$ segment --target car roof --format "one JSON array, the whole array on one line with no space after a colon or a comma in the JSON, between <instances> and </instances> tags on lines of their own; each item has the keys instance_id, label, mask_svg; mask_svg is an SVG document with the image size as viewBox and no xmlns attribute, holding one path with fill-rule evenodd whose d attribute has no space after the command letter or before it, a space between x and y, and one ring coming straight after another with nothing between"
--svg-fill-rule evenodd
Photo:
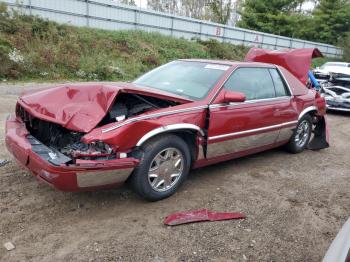
<instances>
[{"instance_id":1,"label":"car roof","mask_svg":"<svg viewBox=\"0 0 350 262\"><path fill-rule=\"evenodd\" d=\"M196 62L206 63L211 64L218 64L232 66L252 66L263 67L267 67L276 66L273 64L257 62L244 62L238 61L222 60L218 60L200 59L179 59L179 61Z\"/></svg>"}]
</instances>

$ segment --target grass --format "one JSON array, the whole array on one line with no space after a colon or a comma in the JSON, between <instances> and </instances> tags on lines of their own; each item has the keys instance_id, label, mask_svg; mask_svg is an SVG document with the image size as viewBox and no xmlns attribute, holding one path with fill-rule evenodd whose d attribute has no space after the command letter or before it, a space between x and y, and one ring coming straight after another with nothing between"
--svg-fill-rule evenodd
<instances>
[{"instance_id":1,"label":"grass","mask_svg":"<svg viewBox=\"0 0 350 262\"><path fill-rule=\"evenodd\" d=\"M141 31L109 31L96 29L75 27L56 23L36 17L13 12L8 10L5 5L0 4L0 61L0 79L25 81L32 80L130 80L155 67L172 60L182 58L224 59L231 60L241 60L247 51L246 47L217 42L213 40L205 41L179 39L162 35L157 33L149 33Z\"/></svg>"}]
</instances>

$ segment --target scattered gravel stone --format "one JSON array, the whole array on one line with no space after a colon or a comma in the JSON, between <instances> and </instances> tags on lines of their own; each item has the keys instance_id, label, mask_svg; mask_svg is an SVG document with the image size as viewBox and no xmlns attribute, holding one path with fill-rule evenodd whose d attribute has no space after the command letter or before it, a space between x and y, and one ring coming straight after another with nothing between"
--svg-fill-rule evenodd
<instances>
[{"instance_id":1,"label":"scattered gravel stone","mask_svg":"<svg viewBox=\"0 0 350 262\"><path fill-rule=\"evenodd\" d=\"M0 167L7 165L10 161L6 159L0 159Z\"/></svg>"},{"instance_id":2,"label":"scattered gravel stone","mask_svg":"<svg viewBox=\"0 0 350 262\"><path fill-rule=\"evenodd\" d=\"M11 242L6 242L4 245L5 248L9 251L13 250L14 248L15 250L15 245Z\"/></svg>"}]
</instances>

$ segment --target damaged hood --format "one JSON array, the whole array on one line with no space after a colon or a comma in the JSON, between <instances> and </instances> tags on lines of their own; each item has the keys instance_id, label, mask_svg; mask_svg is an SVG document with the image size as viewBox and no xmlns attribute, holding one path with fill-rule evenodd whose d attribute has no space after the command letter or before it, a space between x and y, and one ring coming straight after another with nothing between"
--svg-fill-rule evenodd
<instances>
[{"instance_id":1,"label":"damaged hood","mask_svg":"<svg viewBox=\"0 0 350 262\"><path fill-rule=\"evenodd\" d=\"M286 50L267 50L256 48L251 48L247 54L245 58L245 62L258 62L269 63L279 65L283 67L293 74L296 77L304 84L306 84L308 77L308 72L310 69L311 63L313 58L322 57L322 53L316 48L305 48Z\"/></svg>"},{"instance_id":2,"label":"damaged hood","mask_svg":"<svg viewBox=\"0 0 350 262\"><path fill-rule=\"evenodd\" d=\"M144 94L172 100L180 102L189 101L181 97L164 92L158 92L153 89L144 88L136 85L127 83L107 84L86 83L82 84L76 84L64 85L21 96L18 102L26 111L35 117L44 120L58 124L73 131L88 133L97 126L107 113L120 92Z\"/></svg>"}]
</instances>

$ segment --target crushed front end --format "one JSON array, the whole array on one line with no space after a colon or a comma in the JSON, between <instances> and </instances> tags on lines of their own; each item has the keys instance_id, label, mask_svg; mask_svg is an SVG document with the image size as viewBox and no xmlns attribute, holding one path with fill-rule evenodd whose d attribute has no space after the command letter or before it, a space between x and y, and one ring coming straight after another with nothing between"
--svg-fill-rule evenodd
<instances>
[{"instance_id":1,"label":"crushed front end","mask_svg":"<svg viewBox=\"0 0 350 262\"><path fill-rule=\"evenodd\" d=\"M8 149L21 164L27 168L38 178L63 191L83 191L114 187L125 182L139 162L132 153L133 145L123 149L121 153L121 147L112 141L107 142L100 139L102 134L101 127L123 121L150 111L166 108L180 104L175 97L175 101L137 93L131 87L122 89L117 86L95 85L84 85L62 86L21 96L16 104L16 115L8 118L6 122L6 144ZM83 139L88 135L91 141L87 142Z\"/></svg>"},{"instance_id":2,"label":"crushed front end","mask_svg":"<svg viewBox=\"0 0 350 262\"><path fill-rule=\"evenodd\" d=\"M6 146L20 164L29 169L32 174L37 178L49 184L62 191L86 191L117 186L123 183L129 176L138 163L137 159L126 156L121 157L116 153L115 149L101 142L98 142L87 145L79 141L84 134L79 132L71 131L57 124L38 119L29 114L24 108L17 104L16 111L16 116L9 116L6 122Z\"/></svg>"},{"instance_id":3,"label":"crushed front end","mask_svg":"<svg viewBox=\"0 0 350 262\"><path fill-rule=\"evenodd\" d=\"M336 74L331 74L331 75L328 81L321 82L322 89L321 90L322 95L325 97L327 104L327 108L331 110L350 112L350 75Z\"/></svg>"}]
</instances>

